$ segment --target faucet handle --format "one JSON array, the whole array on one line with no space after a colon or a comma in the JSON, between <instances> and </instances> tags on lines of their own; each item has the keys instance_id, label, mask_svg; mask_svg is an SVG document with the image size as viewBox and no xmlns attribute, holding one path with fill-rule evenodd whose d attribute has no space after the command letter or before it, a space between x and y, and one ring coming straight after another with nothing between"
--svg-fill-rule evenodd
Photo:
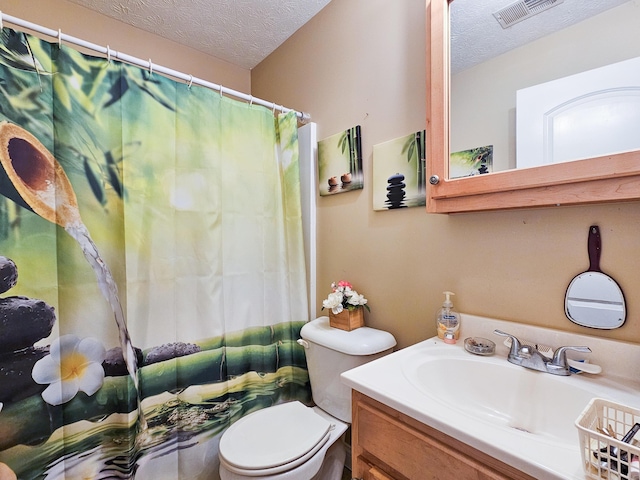
<instances>
[{"instance_id":1,"label":"faucet handle","mask_svg":"<svg viewBox=\"0 0 640 480\"><path fill-rule=\"evenodd\" d=\"M556 349L554 353L553 357L550 363L555 366L563 368L568 370L569 368L566 353L569 350L576 351L584 353L590 353L591 349L586 346L563 346Z\"/></svg>"},{"instance_id":2,"label":"faucet handle","mask_svg":"<svg viewBox=\"0 0 640 480\"><path fill-rule=\"evenodd\" d=\"M511 338L511 344L510 348L509 357L513 357L518 356L521 349L521 342L515 336L497 329L495 329L494 334Z\"/></svg>"}]
</instances>

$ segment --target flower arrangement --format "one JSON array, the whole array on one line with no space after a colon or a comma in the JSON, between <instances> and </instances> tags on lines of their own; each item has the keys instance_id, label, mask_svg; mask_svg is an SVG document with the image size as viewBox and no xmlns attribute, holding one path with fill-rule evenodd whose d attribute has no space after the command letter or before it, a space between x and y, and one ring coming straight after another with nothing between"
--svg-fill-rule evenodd
<instances>
[{"instance_id":1,"label":"flower arrangement","mask_svg":"<svg viewBox=\"0 0 640 480\"><path fill-rule=\"evenodd\" d=\"M339 314L345 309L352 311L363 306L369 311L371 310L367 304L367 299L362 295L355 291L349 282L343 280L336 283L331 283L332 292L328 295L327 299L323 300L323 305L322 309L329 308L335 315Z\"/></svg>"}]
</instances>

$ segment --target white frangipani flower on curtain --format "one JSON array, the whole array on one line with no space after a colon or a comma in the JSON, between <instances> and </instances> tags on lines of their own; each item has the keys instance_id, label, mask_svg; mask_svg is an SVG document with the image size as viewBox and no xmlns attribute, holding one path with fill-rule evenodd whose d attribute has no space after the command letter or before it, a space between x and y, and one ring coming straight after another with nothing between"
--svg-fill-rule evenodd
<instances>
[{"instance_id":1,"label":"white frangipani flower on curtain","mask_svg":"<svg viewBox=\"0 0 640 480\"><path fill-rule=\"evenodd\" d=\"M64 335L52 342L49 355L36 362L32 371L32 376L35 382L49 385L42 393L43 400L52 405L60 405L73 399L80 390L91 397L103 384L105 375L102 363L105 357L105 349L101 342L93 338L89 337L82 339L74 335Z\"/></svg>"}]
</instances>

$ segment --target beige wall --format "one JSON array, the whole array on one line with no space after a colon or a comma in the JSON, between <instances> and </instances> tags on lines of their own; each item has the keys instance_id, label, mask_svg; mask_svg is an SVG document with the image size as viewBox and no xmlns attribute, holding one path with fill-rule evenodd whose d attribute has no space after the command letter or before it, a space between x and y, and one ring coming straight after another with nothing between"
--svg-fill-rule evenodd
<instances>
[{"instance_id":1,"label":"beige wall","mask_svg":"<svg viewBox=\"0 0 640 480\"><path fill-rule=\"evenodd\" d=\"M115 50L142 59L151 59L153 63L246 93L250 93L250 71L190 48L185 47L156 35L146 32L64 0L2 0L0 7L2 12L56 31L60 28L63 33ZM48 42L56 39L47 38Z\"/></svg>"},{"instance_id":2,"label":"beige wall","mask_svg":"<svg viewBox=\"0 0 640 480\"><path fill-rule=\"evenodd\" d=\"M445 289L455 291L454 303L460 311L555 328L640 342L640 245L640 203L633 203L443 216L426 214L423 207L374 213L372 206L371 171L373 145L425 128L425 0L333 0L321 13L252 71L252 94L308 112L317 124L319 140L359 123L362 127L365 170L365 189L318 199L318 311L332 281L347 279L369 299L372 312L365 317L368 325L392 331L401 347L429 337L435 334L434 319ZM601 267L619 282L627 298L628 317L624 327L611 331L597 331L576 326L565 318L563 307L565 289L574 275L588 269L587 234L590 224L600 225L603 243Z\"/></svg>"}]
</instances>

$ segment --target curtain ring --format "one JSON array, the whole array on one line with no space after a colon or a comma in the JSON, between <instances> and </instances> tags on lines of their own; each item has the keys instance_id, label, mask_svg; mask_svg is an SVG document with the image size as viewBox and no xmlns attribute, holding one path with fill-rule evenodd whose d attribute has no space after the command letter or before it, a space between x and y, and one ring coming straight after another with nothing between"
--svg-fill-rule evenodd
<instances>
[{"instance_id":1,"label":"curtain ring","mask_svg":"<svg viewBox=\"0 0 640 480\"><path fill-rule=\"evenodd\" d=\"M193 75L190 75L190 76L188 84L188 88L190 89L192 85L193 81Z\"/></svg>"},{"instance_id":2,"label":"curtain ring","mask_svg":"<svg viewBox=\"0 0 640 480\"><path fill-rule=\"evenodd\" d=\"M276 104L274 103L272 103L272 114L275 114L276 106Z\"/></svg>"},{"instance_id":3,"label":"curtain ring","mask_svg":"<svg viewBox=\"0 0 640 480\"><path fill-rule=\"evenodd\" d=\"M252 94L250 97L250 103L249 101L250 107L251 107L253 103L254 98Z\"/></svg>"},{"instance_id":4,"label":"curtain ring","mask_svg":"<svg viewBox=\"0 0 640 480\"><path fill-rule=\"evenodd\" d=\"M219 88L220 96L221 97L223 97L223 88L224 88L221 84L220 86L220 90Z\"/></svg>"},{"instance_id":5,"label":"curtain ring","mask_svg":"<svg viewBox=\"0 0 640 480\"><path fill-rule=\"evenodd\" d=\"M151 58L149 58L149 75L151 76L153 73L153 64L151 60Z\"/></svg>"},{"instance_id":6,"label":"curtain ring","mask_svg":"<svg viewBox=\"0 0 640 480\"><path fill-rule=\"evenodd\" d=\"M110 65L111 62L111 53L109 45L107 45L107 60Z\"/></svg>"},{"instance_id":7,"label":"curtain ring","mask_svg":"<svg viewBox=\"0 0 640 480\"><path fill-rule=\"evenodd\" d=\"M2 30L4 28L3 23L2 11L0 9L0 30Z\"/></svg>"},{"instance_id":8,"label":"curtain ring","mask_svg":"<svg viewBox=\"0 0 640 480\"><path fill-rule=\"evenodd\" d=\"M60 48L62 44L62 33L60 28L58 31L58 47Z\"/></svg>"}]
</instances>

